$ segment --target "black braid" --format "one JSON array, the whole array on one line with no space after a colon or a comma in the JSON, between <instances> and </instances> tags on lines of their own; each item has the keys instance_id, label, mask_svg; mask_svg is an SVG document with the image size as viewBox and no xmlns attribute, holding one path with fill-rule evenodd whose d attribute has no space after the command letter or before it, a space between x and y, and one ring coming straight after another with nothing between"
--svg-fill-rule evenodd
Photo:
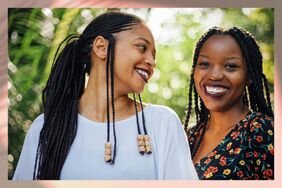
<instances>
[{"instance_id":1,"label":"black braid","mask_svg":"<svg viewBox=\"0 0 282 188\"><path fill-rule=\"evenodd\" d=\"M252 110L260 112L266 114L271 117L274 117L270 99L267 79L265 77L263 73L263 68L262 66L263 60L261 52L256 40L250 33L246 31L241 28L234 27L224 32L230 35L236 40L239 45L246 63L247 67L247 73L251 82L250 86L248 86L249 97L251 105Z\"/></svg>"},{"instance_id":2,"label":"black braid","mask_svg":"<svg viewBox=\"0 0 282 188\"><path fill-rule=\"evenodd\" d=\"M134 104L135 106L136 120L137 127L138 135L141 135L140 125L138 116L138 112L136 98L135 93L133 93Z\"/></svg>"},{"instance_id":3,"label":"black braid","mask_svg":"<svg viewBox=\"0 0 282 188\"><path fill-rule=\"evenodd\" d=\"M246 87L244 93L243 98L243 102L249 109L250 106L248 98L248 95L247 91L248 92Z\"/></svg>"},{"instance_id":4,"label":"black braid","mask_svg":"<svg viewBox=\"0 0 282 188\"><path fill-rule=\"evenodd\" d=\"M200 117L204 119L206 119L201 116L206 115L208 115L204 112L202 113L203 108L202 106L200 111L199 109L199 105L198 96L195 86L194 79L194 72L195 68L198 58L200 50L206 40L211 36L219 32L216 30L211 29L201 37L197 43L195 48L194 51L194 55L193 59L192 70L190 76L190 81L188 97L188 112L187 110L184 126L186 131L188 131L188 127L191 114L191 108L193 104L192 98L191 97L193 94L194 92L194 103L195 107L194 109L196 117L196 124L197 126L200 122Z\"/></svg>"},{"instance_id":5,"label":"black braid","mask_svg":"<svg viewBox=\"0 0 282 188\"><path fill-rule=\"evenodd\" d=\"M110 64L110 72L111 86L111 90L112 114L113 133L114 139L114 145L113 158L111 162L111 164L114 164L115 160L116 152L116 146L117 142L116 139L115 122L115 111L114 94L114 54L115 40L113 36L110 36L109 41L108 50L108 54L110 54L109 59L107 61L107 65Z\"/></svg>"},{"instance_id":6,"label":"black braid","mask_svg":"<svg viewBox=\"0 0 282 188\"><path fill-rule=\"evenodd\" d=\"M108 12L95 18L86 28L80 36L76 35L70 35L59 45L54 58L50 75L45 88L44 88L42 97L44 108L44 123L39 138L34 168L33 179L60 179L60 174L69 151L77 133L78 108L79 100L84 91L85 85L85 75L90 73L91 65L92 43L97 36L102 36L109 41L110 57L108 62L111 67L111 75L113 75L114 63L114 54L115 38L108 38L112 34L131 29L133 25L144 22L141 19L133 15L119 12ZM113 118L114 123L114 95L113 97L114 85L113 76L111 76L111 94ZM63 43L67 43L60 53L59 52ZM110 139L109 130L107 140ZM106 112L109 114L109 107ZM109 115L106 116L109 120ZM114 135L115 138L115 130ZM115 150L114 155L115 158Z\"/></svg>"},{"instance_id":7,"label":"black braid","mask_svg":"<svg viewBox=\"0 0 282 188\"><path fill-rule=\"evenodd\" d=\"M192 152L191 153L192 160L193 159L197 152L201 144L205 134L207 126L206 123L203 123L203 128L200 134L200 136L197 141L196 139L195 142ZM198 126L199 128L197 131L201 130L200 129L200 126Z\"/></svg>"},{"instance_id":8,"label":"black braid","mask_svg":"<svg viewBox=\"0 0 282 188\"><path fill-rule=\"evenodd\" d=\"M263 62L261 53L258 45L254 37L248 32L242 29L243 28L233 27L226 30L218 27L214 27L209 30L203 35L201 37L197 43L194 52L193 60L192 71L190 75L190 81L188 97L188 109L186 113L185 124L184 122L185 129L188 133L192 135L199 130L197 127L191 132L189 132L188 126L191 114L191 110L193 103L192 96L194 92L194 103L195 107L194 109L196 117L196 126L200 126L204 123L205 128L208 120L209 112L201 99L200 100L200 111L198 105L199 101L197 100L198 96L197 92L195 88L194 77L194 72L201 48L208 38L214 35L229 35L233 37L239 45L246 64L248 77L250 80L250 85L246 86L243 98L244 102L251 110L260 112L265 114L271 117L274 117L270 99L270 94L267 80L263 72L262 64ZM195 155L202 139L203 135L200 135L198 144L194 145L193 154ZM203 129L202 132L206 132Z\"/></svg>"},{"instance_id":9,"label":"black braid","mask_svg":"<svg viewBox=\"0 0 282 188\"><path fill-rule=\"evenodd\" d=\"M188 105L186 115L187 113L186 118L184 123L185 127L185 131L188 131L188 121L189 123L192 107L192 103L189 102ZM192 101L192 92L194 84L193 80L191 80L189 86L188 97L188 101ZM193 76L193 72L192 70L191 77L193 77L192 74Z\"/></svg>"},{"instance_id":10,"label":"black braid","mask_svg":"<svg viewBox=\"0 0 282 188\"><path fill-rule=\"evenodd\" d=\"M142 118L142 122L143 126L144 134L147 135L147 132L145 119L143 107L143 105L140 94L138 94L138 96L141 108Z\"/></svg>"},{"instance_id":11,"label":"black braid","mask_svg":"<svg viewBox=\"0 0 282 188\"><path fill-rule=\"evenodd\" d=\"M268 110L271 114L273 117L272 107L270 97L270 93L268 85L268 82L266 76L263 74L262 73L263 81L264 85L266 94L268 107L269 109Z\"/></svg>"}]
</instances>

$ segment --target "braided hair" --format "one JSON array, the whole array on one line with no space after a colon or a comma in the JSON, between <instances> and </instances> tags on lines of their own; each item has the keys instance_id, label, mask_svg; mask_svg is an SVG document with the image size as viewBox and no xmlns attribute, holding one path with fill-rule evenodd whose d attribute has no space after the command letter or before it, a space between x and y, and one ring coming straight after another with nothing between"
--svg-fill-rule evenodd
<instances>
[{"instance_id":1,"label":"braided hair","mask_svg":"<svg viewBox=\"0 0 282 188\"><path fill-rule=\"evenodd\" d=\"M194 102L194 111L196 115L196 127L192 131L198 131L203 124L206 125L208 120L209 115L209 111L199 96L196 90L194 80L194 71L196 66L200 51L203 45L211 36L216 35L229 35L235 39L239 46L246 64L247 69L247 73L251 81L250 85L246 86L245 91L243 97L243 101L246 106L252 110L260 112L272 117L274 116L271 104L270 98L270 94L267 80L265 75L264 75L262 66L263 60L261 52L256 40L252 34L245 30L241 28L237 27L233 27L228 29L224 29L219 27L213 27L203 34L197 43L194 52L192 70L190 76L190 81L188 95L188 104L186 116L184 124L186 132L188 133L188 125L192 111L192 106ZM201 141L201 136L200 137L198 143L202 142ZM192 158L195 153L197 152L192 152ZM205 129L202 129L202 136ZM197 146L193 149L197 151Z\"/></svg>"},{"instance_id":2,"label":"braided hair","mask_svg":"<svg viewBox=\"0 0 282 188\"><path fill-rule=\"evenodd\" d=\"M109 41L107 56L107 66L106 71L107 75L107 109L109 114L109 84L111 89L113 123L114 121L114 98L113 94L114 86L114 58L115 40L114 33L118 33L122 31L129 30L135 25L144 22L139 18L130 14L118 12L107 12L97 17L91 22L90 22L81 35L70 35L64 39L57 49L54 59L50 75L46 85L43 91L42 97L44 108L44 122L43 127L40 133L35 162L33 175L33 179L60 179L61 171L72 144L75 138L77 130L78 112L78 106L79 100L83 93L85 88L85 76L90 73L91 65L91 56L92 44L97 36L102 36ZM59 52L64 43L66 43L65 47ZM108 128L110 119L108 113ZM108 130L108 136L107 141L109 138L109 127ZM108 78L110 76L110 82Z\"/></svg>"}]
</instances>

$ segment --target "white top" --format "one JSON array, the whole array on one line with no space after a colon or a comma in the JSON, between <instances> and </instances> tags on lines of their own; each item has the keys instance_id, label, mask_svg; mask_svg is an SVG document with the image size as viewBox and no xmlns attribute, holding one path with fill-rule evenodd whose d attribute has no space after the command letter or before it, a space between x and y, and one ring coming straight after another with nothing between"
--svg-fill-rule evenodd
<instances>
[{"instance_id":1,"label":"white top","mask_svg":"<svg viewBox=\"0 0 282 188\"><path fill-rule=\"evenodd\" d=\"M138 150L137 141L137 128L135 115L127 119L115 122L117 143L115 164L111 165L104 161L104 145L106 141L107 123L97 122L90 120L79 114L78 117L78 127L76 136L65 162L62 170L60 179L84 180L101 179L132 179L137 180L162 179L179 179L194 180L198 179L195 169L190 156L190 151L186 136L179 118L173 110L167 107L149 104L144 109L147 132L151 139L152 149L152 154L147 154L141 155ZM37 147L39 138L39 134L43 124L44 118L42 114L35 119L26 136L23 147L13 179L14 180L32 180ZM143 135L142 115L140 111L138 114L141 129ZM110 135L113 149L113 133L112 126Z\"/></svg>"}]
</instances>

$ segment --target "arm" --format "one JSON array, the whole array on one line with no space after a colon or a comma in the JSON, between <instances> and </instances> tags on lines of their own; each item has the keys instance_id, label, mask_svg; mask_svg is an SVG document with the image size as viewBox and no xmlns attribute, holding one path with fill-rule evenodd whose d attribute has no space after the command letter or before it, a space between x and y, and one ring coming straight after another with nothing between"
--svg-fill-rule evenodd
<instances>
[{"instance_id":1,"label":"arm","mask_svg":"<svg viewBox=\"0 0 282 188\"><path fill-rule=\"evenodd\" d=\"M26 135L22 149L18 163L13 177L13 180L33 180L33 172L36 154L37 147L39 138L39 134L42 126L43 124L43 115L42 115L35 119Z\"/></svg>"}]
</instances>

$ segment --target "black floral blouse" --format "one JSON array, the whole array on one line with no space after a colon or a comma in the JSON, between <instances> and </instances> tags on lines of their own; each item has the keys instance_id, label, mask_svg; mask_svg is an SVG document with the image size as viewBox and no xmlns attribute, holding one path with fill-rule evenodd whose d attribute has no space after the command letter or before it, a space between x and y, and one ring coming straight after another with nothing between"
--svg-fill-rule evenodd
<instances>
[{"instance_id":1,"label":"black floral blouse","mask_svg":"<svg viewBox=\"0 0 282 188\"><path fill-rule=\"evenodd\" d=\"M270 179L274 179L274 130L273 119L261 113L250 111L245 117L245 119L241 120L225 137L216 148L194 165L200 179L207 180L224 180L228 179L247 180ZM192 127L188 133L188 139L191 151L193 151L195 139L203 127L205 125L201 124L197 127Z\"/></svg>"}]
</instances>

